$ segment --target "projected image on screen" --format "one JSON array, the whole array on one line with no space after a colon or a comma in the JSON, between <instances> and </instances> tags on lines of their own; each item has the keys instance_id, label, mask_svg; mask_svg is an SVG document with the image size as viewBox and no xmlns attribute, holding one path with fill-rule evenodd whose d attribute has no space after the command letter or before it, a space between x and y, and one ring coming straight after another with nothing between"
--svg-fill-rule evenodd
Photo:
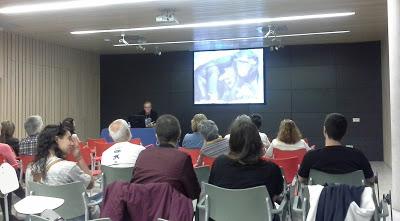
<instances>
[{"instance_id":1,"label":"projected image on screen","mask_svg":"<svg viewBox=\"0 0 400 221\"><path fill-rule=\"evenodd\" d=\"M234 50L214 51L194 52L194 104L228 104L251 103L264 103L263 54L263 49L247 49L243 50Z\"/></svg>"}]
</instances>

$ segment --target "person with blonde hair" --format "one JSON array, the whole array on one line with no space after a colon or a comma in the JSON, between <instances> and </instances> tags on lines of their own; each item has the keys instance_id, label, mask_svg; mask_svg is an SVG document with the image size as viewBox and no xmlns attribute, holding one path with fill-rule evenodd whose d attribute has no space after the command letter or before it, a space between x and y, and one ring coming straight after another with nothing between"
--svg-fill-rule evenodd
<instances>
[{"instance_id":1,"label":"person with blonde hair","mask_svg":"<svg viewBox=\"0 0 400 221\"><path fill-rule=\"evenodd\" d=\"M276 148L281 150L288 151L296 150L306 148L304 149L310 150L310 148L306 142L302 139L302 135L299 129L294 121L289 119L285 119L281 121L278 134L276 139L273 140L270 145L266 152L266 156L271 157L273 156L273 149Z\"/></svg>"},{"instance_id":2,"label":"person with blonde hair","mask_svg":"<svg viewBox=\"0 0 400 221\"><path fill-rule=\"evenodd\" d=\"M192 120L191 121L191 129L193 133L187 133L184 137L182 144L183 147L188 148L200 148L202 147L204 143L204 139L200 132L199 133L200 124L205 120L207 120L207 118L204 114L200 113L194 115Z\"/></svg>"}]
</instances>

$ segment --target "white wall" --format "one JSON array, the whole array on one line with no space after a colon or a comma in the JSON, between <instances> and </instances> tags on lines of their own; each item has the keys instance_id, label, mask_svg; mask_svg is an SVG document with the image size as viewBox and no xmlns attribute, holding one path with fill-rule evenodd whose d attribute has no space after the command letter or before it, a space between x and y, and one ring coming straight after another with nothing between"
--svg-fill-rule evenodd
<instances>
[{"instance_id":1,"label":"white wall","mask_svg":"<svg viewBox=\"0 0 400 221\"><path fill-rule=\"evenodd\" d=\"M400 140L400 77L400 0L388 0L388 38L389 56L390 90L390 107L391 133L394 136L391 136L392 153L392 198L393 208L400 211Z\"/></svg>"},{"instance_id":2,"label":"white wall","mask_svg":"<svg viewBox=\"0 0 400 221\"><path fill-rule=\"evenodd\" d=\"M0 121L11 120L16 124L16 137L25 137L23 126L24 119L28 116L37 114L42 116L46 124L61 122L67 116L76 119L78 132L82 138L99 136L100 102L100 77L99 56L95 54L68 48L22 36L17 34L0 31Z\"/></svg>"},{"instance_id":3,"label":"white wall","mask_svg":"<svg viewBox=\"0 0 400 221\"><path fill-rule=\"evenodd\" d=\"M382 69L381 73L382 79L382 111L383 117L382 115L383 123L383 147L384 161L390 168L392 164L391 147L391 133L390 110L390 91L389 68L388 40L385 36L385 39L381 41L381 65Z\"/></svg>"}]
</instances>

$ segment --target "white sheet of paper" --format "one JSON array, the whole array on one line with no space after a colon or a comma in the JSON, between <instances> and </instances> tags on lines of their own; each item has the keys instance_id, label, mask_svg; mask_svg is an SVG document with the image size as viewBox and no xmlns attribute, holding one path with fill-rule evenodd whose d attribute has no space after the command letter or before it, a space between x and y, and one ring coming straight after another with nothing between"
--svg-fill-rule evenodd
<instances>
[{"instance_id":1,"label":"white sheet of paper","mask_svg":"<svg viewBox=\"0 0 400 221\"><path fill-rule=\"evenodd\" d=\"M40 196L28 196L23 199L15 204L14 207L15 209L18 213L30 215L35 214L39 214L43 212L44 210L48 209L53 210L59 207L64 204L64 199L50 197Z\"/></svg>"}]
</instances>

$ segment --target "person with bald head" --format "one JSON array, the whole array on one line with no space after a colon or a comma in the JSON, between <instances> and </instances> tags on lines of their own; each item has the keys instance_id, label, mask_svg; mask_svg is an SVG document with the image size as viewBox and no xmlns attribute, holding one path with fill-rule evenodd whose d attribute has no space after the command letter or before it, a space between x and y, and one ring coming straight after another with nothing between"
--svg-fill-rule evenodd
<instances>
[{"instance_id":1,"label":"person with bald head","mask_svg":"<svg viewBox=\"0 0 400 221\"><path fill-rule=\"evenodd\" d=\"M123 168L130 167L134 167L137 159L141 151L145 149L143 146L130 143L132 137L128 123L122 119L118 119L111 123L108 128L110 136L114 140L115 144L102 153L101 164L106 166Z\"/></svg>"}]
</instances>

